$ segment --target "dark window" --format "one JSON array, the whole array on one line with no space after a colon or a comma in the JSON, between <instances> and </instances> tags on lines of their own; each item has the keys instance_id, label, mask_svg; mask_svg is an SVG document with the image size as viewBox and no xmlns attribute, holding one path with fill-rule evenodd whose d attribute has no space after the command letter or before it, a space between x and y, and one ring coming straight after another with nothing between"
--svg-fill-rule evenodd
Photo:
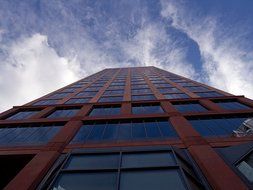
<instances>
[{"instance_id":1,"label":"dark window","mask_svg":"<svg viewBox=\"0 0 253 190\"><path fill-rule=\"evenodd\" d=\"M106 89L109 90L117 90L124 89L124 86L110 86Z\"/></svg>"},{"instance_id":2,"label":"dark window","mask_svg":"<svg viewBox=\"0 0 253 190\"><path fill-rule=\"evenodd\" d=\"M132 91L132 94L152 94L152 91L148 88L146 89L132 89L131 93Z\"/></svg>"},{"instance_id":3,"label":"dark window","mask_svg":"<svg viewBox=\"0 0 253 190\"><path fill-rule=\"evenodd\" d=\"M76 97L92 97L96 95L98 91L83 91L85 92L81 92L76 95Z\"/></svg>"},{"instance_id":4,"label":"dark window","mask_svg":"<svg viewBox=\"0 0 253 190\"><path fill-rule=\"evenodd\" d=\"M97 91L102 87L89 87L84 90L85 92L90 91Z\"/></svg>"},{"instance_id":5,"label":"dark window","mask_svg":"<svg viewBox=\"0 0 253 190\"><path fill-rule=\"evenodd\" d=\"M157 87L174 87L170 84L166 83L157 83L159 84L155 84L154 83L155 87L159 88Z\"/></svg>"},{"instance_id":6,"label":"dark window","mask_svg":"<svg viewBox=\"0 0 253 190\"><path fill-rule=\"evenodd\" d=\"M156 99L154 95L132 95L132 101L145 100L155 100Z\"/></svg>"},{"instance_id":7,"label":"dark window","mask_svg":"<svg viewBox=\"0 0 253 190\"><path fill-rule=\"evenodd\" d=\"M86 155L73 155L68 161L65 166L66 169L89 169L114 169L118 168L119 156L120 155L114 154L107 154L98 156L95 154L90 154Z\"/></svg>"},{"instance_id":8,"label":"dark window","mask_svg":"<svg viewBox=\"0 0 253 190\"><path fill-rule=\"evenodd\" d=\"M33 125L20 125L18 126L5 126L4 128L0 128L0 145L8 145L29 144L43 144L47 142L60 130L61 126L59 125L39 125L41 126Z\"/></svg>"},{"instance_id":9,"label":"dark window","mask_svg":"<svg viewBox=\"0 0 253 190\"><path fill-rule=\"evenodd\" d=\"M201 105L197 103L183 103L179 104L174 104L174 107L180 112L200 112L207 111L207 109L206 109Z\"/></svg>"},{"instance_id":10,"label":"dark window","mask_svg":"<svg viewBox=\"0 0 253 190\"><path fill-rule=\"evenodd\" d=\"M201 86L189 86L191 87L187 87L187 89L193 92L202 91L206 91L210 90L205 87Z\"/></svg>"},{"instance_id":11,"label":"dark window","mask_svg":"<svg viewBox=\"0 0 253 190\"><path fill-rule=\"evenodd\" d=\"M253 152L250 153L242 160L238 163L236 167L237 167L237 168L247 179L250 183L253 183Z\"/></svg>"},{"instance_id":12,"label":"dark window","mask_svg":"<svg viewBox=\"0 0 253 190\"><path fill-rule=\"evenodd\" d=\"M91 98L75 98L71 99L64 103L67 104L74 104L81 103L85 103L89 102Z\"/></svg>"},{"instance_id":13,"label":"dark window","mask_svg":"<svg viewBox=\"0 0 253 190\"><path fill-rule=\"evenodd\" d=\"M217 92L196 92L197 95L201 97L217 97L224 96L224 95Z\"/></svg>"},{"instance_id":14,"label":"dark window","mask_svg":"<svg viewBox=\"0 0 253 190\"><path fill-rule=\"evenodd\" d=\"M46 117L49 118L54 118L67 117L71 117L75 115L80 109L78 108L65 108L63 109L58 109L48 116Z\"/></svg>"},{"instance_id":15,"label":"dark window","mask_svg":"<svg viewBox=\"0 0 253 190\"><path fill-rule=\"evenodd\" d=\"M106 90L104 93L104 95L123 95L124 94L124 90Z\"/></svg>"},{"instance_id":16,"label":"dark window","mask_svg":"<svg viewBox=\"0 0 253 190\"><path fill-rule=\"evenodd\" d=\"M72 93L57 93L52 95L48 98L53 98L51 99L56 98L60 98L58 99L66 97Z\"/></svg>"},{"instance_id":17,"label":"dark window","mask_svg":"<svg viewBox=\"0 0 253 190\"><path fill-rule=\"evenodd\" d=\"M165 190L172 189L179 190L187 189L186 185L184 183L182 175L180 174L180 170L178 169L157 170L153 169L155 170L150 170L126 171L122 172L121 176L120 185L120 189L123 190L130 190L128 189L135 190L143 189L148 190L153 190L158 188L160 190Z\"/></svg>"},{"instance_id":18,"label":"dark window","mask_svg":"<svg viewBox=\"0 0 253 190\"><path fill-rule=\"evenodd\" d=\"M120 114L120 105L114 105L110 106L104 106L94 107L90 113L89 116L96 116L111 115L115 115Z\"/></svg>"},{"instance_id":19,"label":"dark window","mask_svg":"<svg viewBox=\"0 0 253 190\"><path fill-rule=\"evenodd\" d=\"M171 88L159 88L160 93L164 94L169 93L178 93L182 92L178 89L173 87Z\"/></svg>"},{"instance_id":20,"label":"dark window","mask_svg":"<svg viewBox=\"0 0 253 190\"><path fill-rule=\"evenodd\" d=\"M179 83L176 83L184 87L192 86L196 86L196 84L191 82L183 82Z\"/></svg>"},{"instance_id":21,"label":"dark window","mask_svg":"<svg viewBox=\"0 0 253 190\"><path fill-rule=\"evenodd\" d=\"M99 100L99 102L116 102L123 101L123 97L121 96L114 96L110 97L101 97Z\"/></svg>"},{"instance_id":22,"label":"dark window","mask_svg":"<svg viewBox=\"0 0 253 190\"><path fill-rule=\"evenodd\" d=\"M93 190L111 190L116 189L117 173L118 172L99 172L93 171L95 172L87 172L63 173L59 175L52 188L53 189L80 190L86 189Z\"/></svg>"},{"instance_id":23,"label":"dark window","mask_svg":"<svg viewBox=\"0 0 253 190\"><path fill-rule=\"evenodd\" d=\"M155 104L134 104L132 107L132 113L135 114L147 114L160 113L164 113L164 112L160 105L158 104L159 105Z\"/></svg>"},{"instance_id":24,"label":"dark window","mask_svg":"<svg viewBox=\"0 0 253 190\"><path fill-rule=\"evenodd\" d=\"M129 149L121 151L115 149L114 153L103 150L94 153L76 152L69 155L66 160L67 161L57 165L62 167L55 172L49 171L50 175L46 178L47 182L40 185L41 189L80 189L122 190L135 190L144 189L153 190L158 188L162 190L173 189L177 190L190 189L209 189L209 188L201 174L195 171L199 171L198 167L191 161L189 154L185 151L179 149L165 148L153 150L147 150L139 148L132 151ZM50 187L47 186L51 183ZM53 179L53 182L49 182Z\"/></svg>"},{"instance_id":25,"label":"dark window","mask_svg":"<svg viewBox=\"0 0 253 190\"><path fill-rule=\"evenodd\" d=\"M34 105L51 105L58 104L56 103L60 100L56 99L51 99L53 100L41 100L33 104Z\"/></svg>"},{"instance_id":26,"label":"dark window","mask_svg":"<svg viewBox=\"0 0 253 190\"><path fill-rule=\"evenodd\" d=\"M76 91L78 89L76 88L66 88L64 89L60 92L65 92L63 93L70 92L71 93Z\"/></svg>"},{"instance_id":27,"label":"dark window","mask_svg":"<svg viewBox=\"0 0 253 190\"><path fill-rule=\"evenodd\" d=\"M132 120L134 121L122 121L124 122L118 121L112 122L96 123L86 124L81 128L72 141L72 143L82 143L94 141L106 141L121 140L144 139L142 140L156 138L160 139L169 138L177 138L177 135L169 121L164 120L142 121L138 121Z\"/></svg>"},{"instance_id":28,"label":"dark window","mask_svg":"<svg viewBox=\"0 0 253 190\"><path fill-rule=\"evenodd\" d=\"M179 99L184 98L188 98L190 97L186 94L182 93L179 93L175 94L165 94L165 97L168 99Z\"/></svg>"},{"instance_id":29,"label":"dark window","mask_svg":"<svg viewBox=\"0 0 253 190\"><path fill-rule=\"evenodd\" d=\"M40 111L35 110L33 111L21 111L7 118L7 120L14 120L25 119L29 118L39 112Z\"/></svg>"},{"instance_id":30,"label":"dark window","mask_svg":"<svg viewBox=\"0 0 253 190\"><path fill-rule=\"evenodd\" d=\"M131 88L134 89L144 88L148 88L150 87L146 84L141 84L143 85L132 85Z\"/></svg>"},{"instance_id":31,"label":"dark window","mask_svg":"<svg viewBox=\"0 0 253 190\"><path fill-rule=\"evenodd\" d=\"M230 110L238 110L249 109L251 108L247 106L238 102L234 101L223 101L225 102L219 101L221 102L216 102L219 106L225 109Z\"/></svg>"},{"instance_id":32,"label":"dark window","mask_svg":"<svg viewBox=\"0 0 253 190\"><path fill-rule=\"evenodd\" d=\"M190 119L189 121L192 125L201 135L206 136L223 136L232 135L233 130L234 130L238 129L243 122L244 121L248 118L246 117L228 117L224 118L214 117L215 118L210 118Z\"/></svg>"}]
</instances>

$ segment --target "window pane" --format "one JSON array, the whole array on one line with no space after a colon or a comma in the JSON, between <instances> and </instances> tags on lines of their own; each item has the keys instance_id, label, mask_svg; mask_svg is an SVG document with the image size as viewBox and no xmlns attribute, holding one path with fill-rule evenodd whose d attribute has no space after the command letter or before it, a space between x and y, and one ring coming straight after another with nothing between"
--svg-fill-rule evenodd
<instances>
[{"instance_id":1,"label":"window pane","mask_svg":"<svg viewBox=\"0 0 253 190\"><path fill-rule=\"evenodd\" d=\"M160 107L162 106L156 105L148 105L142 104L144 105L133 105L132 110L133 114L148 114L153 113L151 114L156 113L162 113L164 112L162 108Z\"/></svg>"},{"instance_id":2,"label":"window pane","mask_svg":"<svg viewBox=\"0 0 253 190\"><path fill-rule=\"evenodd\" d=\"M122 167L127 168L146 167L163 166L167 166L176 165L173 155L171 152L158 152L154 153L129 153L123 154L122 161Z\"/></svg>"},{"instance_id":3,"label":"window pane","mask_svg":"<svg viewBox=\"0 0 253 190\"><path fill-rule=\"evenodd\" d=\"M81 173L64 173L60 175L59 176L55 182L52 187L53 190L81 190L87 189L88 190L115 190L116 188L117 173L115 172L107 172L101 173L103 172L97 173L83 173L79 172Z\"/></svg>"},{"instance_id":4,"label":"window pane","mask_svg":"<svg viewBox=\"0 0 253 190\"><path fill-rule=\"evenodd\" d=\"M137 123L133 122L132 125L132 132L133 138L138 138L136 139L141 138L146 138L146 133L144 123Z\"/></svg>"},{"instance_id":5,"label":"window pane","mask_svg":"<svg viewBox=\"0 0 253 190\"><path fill-rule=\"evenodd\" d=\"M161 135L158 127L156 122L147 122L146 121L145 126L147 132L147 136L151 138L157 137L161 137Z\"/></svg>"},{"instance_id":6,"label":"window pane","mask_svg":"<svg viewBox=\"0 0 253 190\"><path fill-rule=\"evenodd\" d=\"M53 112L53 113L46 117L48 118L52 118L67 117L71 117L75 115L80 109L60 109Z\"/></svg>"},{"instance_id":7,"label":"window pane","mask_svg":"<svg viewBox=\"0 0 253 190\"><path fill-rule=\"evenodd\" d=\"M182 190L186 189L186 188L179 170L175 169L171 169L169 170L154 170L136 171L122 172L121 176L120 185L120 190L138 190L142 189L149 190L158 190L156 189L163 190L167 190L171 189L176 190Z\"/></svg>"},{"instance_id":8,"label":"window pane","mask_svg":"<svg viewBox=\"0 0 253 190\"><path fill-rule=\"evenodd\" d=\"M182 104L172 105L180 112L198 112L207 111L204 107L197 103L193 103L189 104Z\"/></svg>"},{"instance_id":9,"label":"window pane","mask_svg":"<svg viewBox=\"0 0 253 190\"><path fill-rule=\"evenodd\" d=\"M29 118L35 114L39 112L40 111L21 111L7 118L7 120L14 120L25 119Z\"/></svg>"},{"instance_id":10,"label":"window pane","mask_svg":"<svg viewBox=\"0 0 253 190\"><path fill-rule=\"evenodd\" d=\"M85 155L72 155L68 161L68 162L65 167L67 169L103 169L118 168L119 163L119 154L108 154L106 155L102 154L97 154L91 155L87 154Z\"/></svg>"}]
</instances>

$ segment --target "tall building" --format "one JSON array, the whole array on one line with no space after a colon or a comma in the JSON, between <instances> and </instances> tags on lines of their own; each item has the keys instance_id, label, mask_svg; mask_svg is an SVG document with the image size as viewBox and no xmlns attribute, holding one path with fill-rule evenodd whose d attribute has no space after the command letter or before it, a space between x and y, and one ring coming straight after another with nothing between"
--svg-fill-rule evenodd
<instances>
[{"instance_id":1,"label":"tall building","mask_svg":"<svg viewBox=\"0 0 253 190\"><path fill-rule=\"evenodd\" d=\"M68 190L82 189L97 190L127 190L210 189L253 189L253 137L251 133L253 109L253 101L242 96L235 96L228 93L166 71L153 67L138 67L136 68L116 68L104 70L67 86L22 106L16 106L0 115L0 187L10 190L37 189Z\"/></svg>"}]
</instances>

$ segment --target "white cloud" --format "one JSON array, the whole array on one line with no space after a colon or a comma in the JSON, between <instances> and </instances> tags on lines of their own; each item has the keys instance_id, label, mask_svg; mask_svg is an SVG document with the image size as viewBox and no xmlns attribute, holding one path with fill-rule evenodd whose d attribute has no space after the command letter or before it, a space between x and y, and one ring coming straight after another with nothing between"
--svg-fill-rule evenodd
<instances>
[{"instance_id":1,"label":"white cloud","mask_svg":"<svg viewBox=\"0 0 253 190\"><path fill-rule=\"evenodd\" d=\"M1 47L6 54L0 58L2 59L0 70L1 73L0 78L0 87L1 91L0 96L0 110L4 110L11 107L9 105L18 105L23 104L36 98L66 85L77 80L80 76L78 75L79 65L75 60L68 60L67 58L58 56L54 49L47 44L47 36L43 35L37 33L30 37L23 38L7 46Z\"/></svg>"},{"instance_id":2,"label":"white cloud","mask_svg":"<svg viewBox=\"0 0 253 190\"><path fill-rule=\"evenodd\" d=\"M181 75L190 77L195 79L196 75L194 72L194 69L189 62L185 62L186 58L187 48L179 45L166 31L164 25L155 23L150 23L143 26L131 40L123 42L120 47L125 51L127 57L136 61L141 65L146 66L155 66Z\"/></svg>"},{"instance_id":3,"label":"white cloud","mask_svg":"<svg viewBox=\"0 0 253 190\"><path fill-rule=\"evenodd\" d=\"M171 20L172 20L172 26L182 31L186 34L198 44L202 59L203 59L204 63L203 69L206 74L207 80L211 85L237 95L245 95L248 97L253 98L253 90L252 86L253 82L253 77L251 77L253 72L253 63L252 65L253 52L243 48L242 49L243 43L248 43L244 38L245 31L238 29L244 27L233 28L235 31L231 32L231 28L227 28L219 23L219 19L213 16L199 17L192 14L191 10L187 9L182 3L173 1L162 1L162 10L161 15Z\"/></svg>"}]
</instances>

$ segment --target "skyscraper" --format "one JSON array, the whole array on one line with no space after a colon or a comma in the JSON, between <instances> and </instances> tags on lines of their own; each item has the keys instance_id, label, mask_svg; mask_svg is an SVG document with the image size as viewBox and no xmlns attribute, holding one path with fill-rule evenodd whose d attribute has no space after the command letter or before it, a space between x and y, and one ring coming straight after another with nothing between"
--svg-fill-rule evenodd
<instances>
[{"instance_id":1,"label":"skyscraper","mask_svg":"<svg viewBox=\"0 0 253 190\"><path fill-rule=\"evenodd\" d=\"M251 133L253 110L253 101L242 96L235 96L228 93L166 71L153 67L138 67L134 68L120 68L106 69L22 106L16 106L0 115L0 188L11 189L90 189L108 190L114 189L125 190L206 189L248 189L253 188L253 137Z\"/></svg>"}]
</instances>

